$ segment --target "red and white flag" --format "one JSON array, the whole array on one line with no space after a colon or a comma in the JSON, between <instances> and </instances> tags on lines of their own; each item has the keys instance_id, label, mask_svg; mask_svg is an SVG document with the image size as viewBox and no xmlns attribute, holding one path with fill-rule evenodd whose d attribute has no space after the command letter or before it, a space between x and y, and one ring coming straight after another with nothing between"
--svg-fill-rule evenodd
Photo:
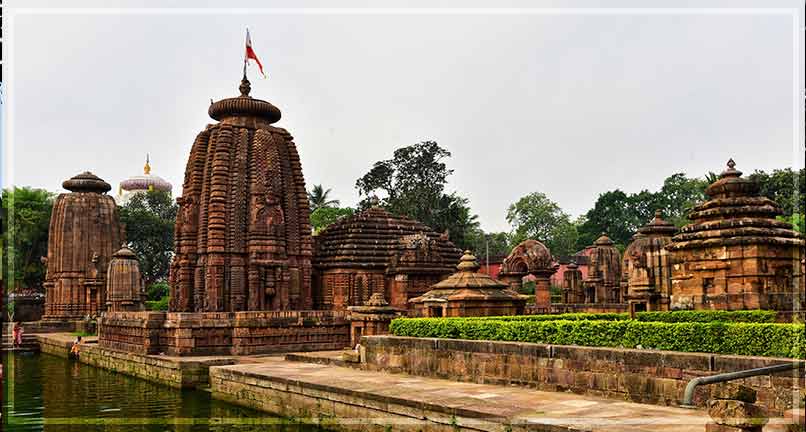
<instances>
[{"instance_id":1,"label":"red and white flag","mask_svg":"<svg viewBox=\"0 0 806 432\"><path fill-rule=\"evenodd\" d=\"M252 47L251 39L250 34L247 27L246 33L245 56L244 60L245 64L248 64L249 60L253 60L258 66L260 72L263 77L266 78L262 65L260 61L256 55Z\"/></svg>"}]
</instances>

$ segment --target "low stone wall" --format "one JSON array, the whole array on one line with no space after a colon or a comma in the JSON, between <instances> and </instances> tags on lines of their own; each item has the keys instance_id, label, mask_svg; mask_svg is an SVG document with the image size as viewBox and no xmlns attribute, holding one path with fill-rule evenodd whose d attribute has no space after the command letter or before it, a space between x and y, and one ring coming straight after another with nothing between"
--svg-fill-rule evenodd
<instances>
[{"instance_id":1,"label":"low stone wall","mask_svg":"<svg viewBox=\"0 0 806 432\"><path fill-rule=\"evenodd\" d=\"M81 345L78 360L82 363L178 388L185 388L206 387L209 382L209 367L214 366L230 365L236 363L236 358L218 357L198 357L193 359L151 355L145 355L104 348L98 345L95 337L87 337ZM66 333L57 333L36 336L42 353L68 358L75 337Z\"/></svg>"},{"instance_id":2,"label":"low stone wall","mask_svg":"<svg viewBox=\"0 0 806 432\"><path fill-rule=\"evenodd\" d=\"M620 313L629 311L629 306L624 303L551 303L550 313L556 314L567 313Z\"/></svg>"},{"instance_id":3,"label":"low stone wall","mask_svg":"<svg viewBox=\"0 0 806 432\"><path fill-rule=\"evenodd\" d=\"M271 311L264 312L208 313L122 312L107 313L100 321L99 329L100 345L106 348L141 354L156 354L163 353L174 356L225 355L245 355L302 351L315 351L340 349L350 345L349 324L344 313L329 311Z\"/></svg>"},{"instance_id":4,"label":"low stone wall","mask_svg":"<svg viewBox=\"0 0 806 432\"><path fill-rule=\"evenodd\" d=\"M491 384L527 386L550 391L564 391L643 403L674 406L680 404L687 382L696 377L787 363L790 359L647 350L568 346L555 346L542 344L380 336L363 337L361 343L363 368L397 373L403 372L415 375ZM793 406L793 390L800 389L801 396L806 386L803 375L797 377L790 373L747 378L737 381L754 388L758 393L758 403L768 408L772 414L780 415ZM695 396L695 405L703 407L718 385L699 386Z\"/></svg>"},{"instance_id":5,"label":"low stone wall","mask_svg":"<svg viewBox=\"0 0 806 432\"><path fill-rule=\"evenodd\" d=\"M143 355L102 348L98 346L89 346L82 350L79 361L90 365L178 388L188 388L203 387L209 384L209 368L213 366L230 365L237 362L231 358L210 358L193 361L153 355Z\"/></svg>"}]
</instances>

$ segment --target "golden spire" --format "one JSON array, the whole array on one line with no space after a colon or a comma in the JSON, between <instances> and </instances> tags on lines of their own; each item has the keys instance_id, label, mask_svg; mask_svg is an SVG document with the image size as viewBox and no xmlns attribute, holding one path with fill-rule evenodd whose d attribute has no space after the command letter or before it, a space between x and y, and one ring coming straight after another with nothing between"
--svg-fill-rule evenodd
<instances>
[{"instance_id":1,"label":"golden spire","mask_svg":"<svg viewBox=\"0 0 806 432\"><path fill-rule=\"evenodd\" d=\"M146 164L145 162L144 169L144 174L146 175L150 175L151 168L149 162L149 156L147 152Z\"/></svg>"}]
</instances>

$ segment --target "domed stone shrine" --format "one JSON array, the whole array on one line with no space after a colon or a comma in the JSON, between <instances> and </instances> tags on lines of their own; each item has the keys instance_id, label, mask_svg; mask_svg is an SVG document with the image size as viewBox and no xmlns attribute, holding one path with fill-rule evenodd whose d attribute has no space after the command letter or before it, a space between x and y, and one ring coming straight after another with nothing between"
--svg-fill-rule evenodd
<instances>
[{"instance_id":1,"label":"domed stone shrine","mask_svg":"<svg viewBox=\"0 0 806 432\"><path fill-rule=\"evenodd\" d=\"M446 237L435 232L424 224L408 218L394 215L379 207L372 207L357 214L340 220L324 229L315 239L316 249L313 262L315 273L316 308L342 310L349 306L361 306L374 294L379 293L390 300L391 306L404 309L408 307L408 300L427 292L431 285L443 279L453 271L455 261L462 253Z\"/></svg>"},{"instance_id":2,"label":"domed stone shrine","mask_svg":"<svg viewBox=\"0 0 806 432\"><path fill-rule=\"evenodd\" d=\"M683 227L666 247L673 255L674 260L670 308L675 309L773 309L783 311L792 310L796 299L804 300L803 277L800 264L804 254L804 238L786 223L775 219L783 213L778 203L759 195L759 187L755 182L741 177L742 173L735 168L735 163L730 159L727 169L721 173L720 178L706 189L709 200L693 208L689 216L693 223Z\"/></svg>"},{"instance_id":3,"label":"domed stone shrine","mask_svg":"<svg viewBox=\"0 0 806 432\"><path fill-rule=\"evenodd\" d=\"M480 316L498 316L523 314L526 298L508 288L507 284L492 278L484 273L479 273L480 267L475 256L466 250L456 267L458 271L442 281L433 285L430 290L421 296L409 300L414 309L414 316L421 317L457 317Z\"/></svg>"},{"instance_id":4,"label":"domed stone shrine","mask_svg":"<svg viewBox=\"0 0 806 432\"><path fill-rule=\"evenodd\" d=\"M622 260L622 293L625 299L629 304L632 311L651 311L668 309L668 305L671 294L672 268L671 255L665 248L672 240L672 236L677 232L677 228L672 224L662 219L662 214L658 209L650 223L638 229L632 241L625 250Z\"/></svg>"},{"instance_id":5,"label":"domed stone shrine","mask_svg":"<svg viewBox=\"0 0 806 432\"><path fill-rule=\"evenodd\" d=\"M106 272L109 261L124 239L124 231L120 223L116 205L113 198L105 193L112 189L108 183L88 171L63 181L63 187L71 192L58 195L54 203L49 226L48 255L41 260L46 267L44 287L46 292L44 319L64 321L80 320L88 316L94 316L105 310L106 298Z\"/></svg>"},{"instance_id":6,"label":"domed stone shrine","mask_svg":"<svg viewBox=\"0 0 806 432\"><path fill-rule=\"evenodd\" d=\"M139 266L139 262L134 252L124 245L124 246L113 255L108 267L107 274L107 310L112 312L123 311L140 311L144 310L144 306L143 301L145 297Z\"/></svg>"},{"instance_id":7,"label":"domed stone shrine","mask_svg":"<svg viewBox=\"0 0 806 432\"><path fill-rule=\"evenodd\" d=\"M186 168L182 196L177 200L180 206L175 229L176 252L170 270L171 299L170 310L207 312L311 309L311 261L312 247L308 200L298 152L292 137L286 130L272 125L281 118L280 110L268 102L250 97L250 83L244 78L240 87L241 95L212 103L207 113L219 123L209 125L196 137Z\"/></svg>"},{"instance_id":8,"label":"domed stone shrine","mask_svg":"<svg viewBox=\"0 0 806 432\"><path fill-rule=\"evenodd\" d=\"M501 281L506 283L512 291L519 292L522 287L523 278L528 275L532 275L535 279L535 308L549 308L551 299L550 288L550 276L556 272L554 260L548 248L539 241L530 239L522 242L515 247L503 262L498 276Z\"/></svg>"}]
</instances>

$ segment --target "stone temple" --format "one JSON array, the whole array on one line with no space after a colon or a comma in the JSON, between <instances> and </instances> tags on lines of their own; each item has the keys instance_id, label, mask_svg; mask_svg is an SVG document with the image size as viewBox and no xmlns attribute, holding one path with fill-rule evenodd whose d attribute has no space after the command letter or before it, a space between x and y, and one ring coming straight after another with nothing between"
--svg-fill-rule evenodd
<instances>
[{"instance_id":1,"label":"stone temple","mask_svg":"<svg viewBox=\"0 0 806 432\"><path fill-rule=\"evenodd\" d=\"M339 221L325 228L315 239L316 249L314 257L315 282L314 286L316 308L342 310L350 306L361 306L374 294L378 293L390 300L391 306L401 309L409 308L408 301L428 291L430 287L452 273L457 259L462 253L447 238L419 222L405 217L393 215L379 207L374 206L364 211Z\"/></svg>"},{"instance_id":2,"label":"stone temple","mask_svg":"<svg viewBox=\"0 0 806 432\"><path fill-rule=\"evenodd\" d=\"M804 254L804 238L791 228L791 224L775 219L783 213L778 203L759 195L759 187L755 182L742 177L731 159L717 181L707 187L706 194L711 199L693 208L689 215L692 223L683 227L666 248L674 255L670 309L773 309L783 311L799 309L795 304L803 301L804 292L801 262Z\"/></svg>"},{"instance_id":3,"label":"stone temple","mask_svg":"<svg viewBox=\"0 0 806 432\"><path fill-rule=\"evenodd\" d=\"M664 247L672 242L672 237L678 230L673 224L663 220L661 213L658 209L650 223L638 229L632 241L625 250L622 260L622 293L626 302L630 305L630 310L634 312L664 310L668 309L672 287L672 264L671 255Z\"/></svg>"},{"instance_id":4,"label":"stone temple","mask_svg":"<svg viewBox=\"0 0 806 432\"><path fill-rule=\"evenodd\" d=\"M112 189L108 183L88 171L64 181L62 186L71 193L60 194L56 199L52 211L49 228L48 255L41 260L47 266L44 286L46 293L44 320L70 321L83 319L87 316L95 316L106 309L106 276L108 263L124 239L124 231L119 221L117 207L113 198L106 193Z\"/></svg>"},{"instance_id":5,"label":"stone temple","mask_svg":"<svg viewBox=\"0 0 806 432\"><path fill-rule=\"evenodd\" d=\"M268 102L250 97L250 83L244 78L240 86L241 96L213 102L207 113L219 123L209 125L196 137L186 168L182 197L177 200L180 206L175 229L176 251L170 270L171 311L220 312L311 309L311 263L312 247L309 204L298 153L291 135L286 130L272 125L281 118L280 110Z\"/></svg>"}]
</instances>

